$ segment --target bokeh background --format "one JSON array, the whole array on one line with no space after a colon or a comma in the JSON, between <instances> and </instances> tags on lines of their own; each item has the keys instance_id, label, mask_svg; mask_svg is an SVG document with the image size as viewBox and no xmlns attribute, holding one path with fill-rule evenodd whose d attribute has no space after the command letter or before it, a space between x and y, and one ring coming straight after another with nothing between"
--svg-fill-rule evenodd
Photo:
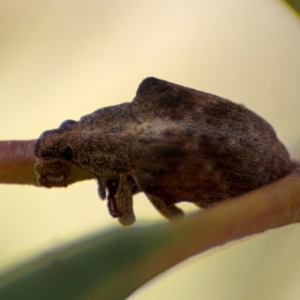
<instances>
[{"instance_id":1,"label":"bokeh background","mask_svg":"<svg viewBox=\"0 0 300 300\"><path fill-rule=\"evenodd\" d=\"M37 138L44 130L58 127L61 122L67 119L77 119L99 108L132 100L139 82L147 76L153 76L221 96L245 105L267 119L275 128L280 138L286 145L293 156L300 159L299 122L300 98L300 19L278 0L153 0L149 1L131 0L122 1L106 0L50 0L0 0L0 140ZM188 260L157 278L131 296L130 300L165 299L288 299L299 299L300 255L299 225L293 225L239 241ZM96 230L106 230L120 225L108 215L106 204L98 199L95 182L87 181L62 189L47 189L28 186L0 185L0 271L40 251L50 251L62 243ZM144 222L153 222L161 218L143 196L135 197L136 226ZM190 210L192 206L182 205L185 209Z\"/></svg>"}]
</instances>

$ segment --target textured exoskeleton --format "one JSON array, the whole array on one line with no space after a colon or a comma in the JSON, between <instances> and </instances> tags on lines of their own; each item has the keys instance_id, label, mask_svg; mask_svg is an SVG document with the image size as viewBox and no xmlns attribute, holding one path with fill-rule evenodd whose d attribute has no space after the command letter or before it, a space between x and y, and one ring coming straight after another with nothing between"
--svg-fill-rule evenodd
<instances>
[{"instance_id":1,"label":"textured exoskeleton","mask_svg":"<svg viewBox=\"0 0 300 300\"><path fill-rule=\"evenodd\" d=\"M98 181L100 197L104 199L108 189L108 205L111 216L119 218L120 222L125 225L133 223L135 219L133 211L132 194L142 191L162 215L170 219L184 214L175 204L182 201L188 201L204 208L221 201L234 197L272 182L286 175L291 169L290 157L282 143L277 139L275 131L266 121L243 106L217 96L181 86L154 78L147 78L140 85L132 102L100 109L89 115L83 117L78 121L66 121L57 129L44 132L37 142L35 154L40 159L36 171L37 175L54 164L56 171L57 181L63 180L59 170L61 163L63 172L63 164L69 162L93 174ZM45 185L40 179L40 184Z\"/></svg>"}]
</instances>

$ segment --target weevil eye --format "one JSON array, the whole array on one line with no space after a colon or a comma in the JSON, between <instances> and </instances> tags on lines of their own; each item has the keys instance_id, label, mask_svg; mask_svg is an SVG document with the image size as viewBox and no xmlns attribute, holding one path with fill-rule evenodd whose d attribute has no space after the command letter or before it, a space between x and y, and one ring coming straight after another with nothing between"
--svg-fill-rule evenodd
<instances>
[{"instance_id":1,"label":"weevil eye","mask_svg":"<svg viewBox=\"0 0 300 300\"><path fill-rule=\"evenodd\" d=\"M73 152L71 148L67 145L65 144L61 144L58 148L58 155L62 158L68 161L73 159Z\"/></svg>"}]
</instances>

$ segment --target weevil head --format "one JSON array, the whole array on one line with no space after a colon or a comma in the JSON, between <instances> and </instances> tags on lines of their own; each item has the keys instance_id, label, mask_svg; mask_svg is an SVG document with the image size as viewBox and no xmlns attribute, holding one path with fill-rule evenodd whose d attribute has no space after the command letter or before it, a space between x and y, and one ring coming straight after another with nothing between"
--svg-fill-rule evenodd
<instances>
[{"instance_id":1,"label":"weevil head","mask_svg":"<svg viewBox=\"0 0 300 300\"><path fill-rule=\"evenodd\" d=\"M71 120L67 120L61 124L61 125L58 129L50 130L43 132L39 138L36 143L35 150L35 156L41 160L45 163L52 163L58 161L71 161L76 158L77 154L78 134L78 122Z\"/></svg>"}]
</instances>

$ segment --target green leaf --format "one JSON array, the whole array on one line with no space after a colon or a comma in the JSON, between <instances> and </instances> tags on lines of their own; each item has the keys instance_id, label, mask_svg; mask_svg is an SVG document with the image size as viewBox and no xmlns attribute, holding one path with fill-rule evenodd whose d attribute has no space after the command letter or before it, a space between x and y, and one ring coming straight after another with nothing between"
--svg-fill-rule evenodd
<instances>
[{"instance_id":1,"label":"green leaf","mask_svg":"<svg viewBox=\"0 0 300 300\"><path fill-rule=\"evenodd\" d=\"M300 0L285 0L286 3L291 7L292 7L295 12L300 16Z\"/></svg>"},{"instance_id":2,"label":"green leaf","mask_svg":"<svg viewBox=\"0 0 300 300\"><path fill-rule=\"evenodd\" d=\"M136 289L140 283L137 277L145 275L135 273L136 269L145 258L155 254L157 250L169 243L172 238L171 227L163 224L150 227L136 227L99 233L51 252L26 263L2 277L0 281L0 299L58 299L92 299L94 294L100 299L123 299ZM148 269L143 271L147 273Z\"/></svg>"}]
</instances>

